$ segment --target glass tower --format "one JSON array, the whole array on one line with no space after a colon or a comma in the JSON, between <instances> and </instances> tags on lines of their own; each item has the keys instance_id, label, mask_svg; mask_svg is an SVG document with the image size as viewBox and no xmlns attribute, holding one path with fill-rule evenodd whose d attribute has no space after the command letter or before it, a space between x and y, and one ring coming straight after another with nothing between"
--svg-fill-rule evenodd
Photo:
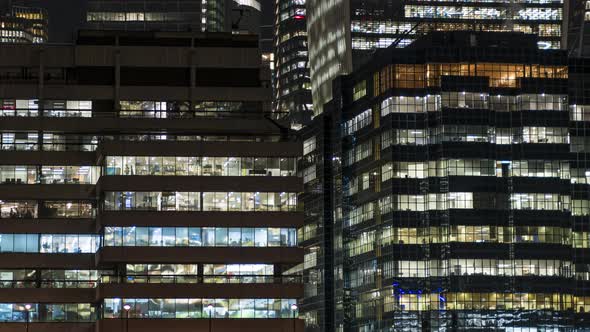
<instances>
[{"instance_id":1,"label":"glass tower","mask_svg":"<svg viewBox=\"0 0 590 332\"><path fill-rule=\"evenodd\" d=\"M533 1L485 1L453 2L429 0L425 1L359 0L309 0L307 4L311 76L315 115L322 112L323 104L331 99L331 81L339 75L348 73L368 59L367 54L375 49L384 48L394 44L398 47L404 47L419 36L431 31L469 30L474 31L511 31L535 34L539 36L539 47L543 49L559 49L562 45L563 0Z\"/></svg>"},{"instance_id":2,"label":"glass tower","mask_svg":"<svg viewBox=\"0 0 590 332\"><path fill-rule=\"evenodd\" d=\"M432 32L405 48L390 47L377 53L365 65L333 82L333 99L302 133L307 146L321 147L321 152L304 148L304 160L315 160L316 168L300 164L307 190L302 199L308 208L314 192L309 185L314 184L323 190L315 216L324 212L318 224L322 229L324 248L318 251L317 265L326 269L321 290L326 294L324 331L530 331L542 328L549 331L586 331L589 308L587 221L589 214L587 188L589 181L587 113L587 59L568 57L567 51L539 49L538 36L515 33L475 32ZM308 320L306 306L302 305L302 316Z\"/></svg>"},{"instance_id":3,"label":"glass tower","mask_svg":"<svg viewBox=\"0 0 590 332\"><path fill-rule=\"evenodd\" d=\"M306 24L307 20L305 0L276 0L275 7L275 35L274 42L275 58L274 93L275 109L280 112L288 114L288 122L295 128L299 128L304 124L310 121L313 111L310 82L307 31Z\"/></svg>"}]
</instances>

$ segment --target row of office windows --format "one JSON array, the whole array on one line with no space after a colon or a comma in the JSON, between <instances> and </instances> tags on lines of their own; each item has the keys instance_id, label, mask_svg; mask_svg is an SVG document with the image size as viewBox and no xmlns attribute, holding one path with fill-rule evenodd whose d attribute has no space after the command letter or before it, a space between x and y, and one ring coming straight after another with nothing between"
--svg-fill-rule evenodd
<instances>
[{"instance_id":1,"label":"row of office windows","mask_svg":"<svg viewBox=\"0 0 590 332\"><path fill-rule=\"evenodd\" d=\"M171 118L188 118L213 115L229 115L236 112L242 114L245 112L256 113L260 113L261 109L259 104L255 102L217 101L200 101L192 104L187 101L120 101L120 106L119 117L126 118L156 118L160 119Z\"/></svg>"},{"instance_id":2,"label":"row of office windows","mask_svg":"<svg viewBox=\"0 0 590 332\"><path fill-rule=\"evenodd\" d=\"M447 228L443 227L405 228L386 227L379 233L373 230L361 233L346 243L347 253L351 257L375 250L378 245L385 247L394 244L400 244L413 245L431 243L449 243L453 242L468 243L487 243L558 244L580 248L590 248L590 232L573 232L569 229L565 228L546 226L521 226L511 227L484 225L478 226L454 225Z\"/></svg>"},{"instance_id":3,"label":"row of office windows","mask_svg":"<svg viewBox=\"0 0 590 332\"><path fill-rule=\"evenodd\" d=\"M394 129L390 131L384 131L381 136L382 150L394 145L416 145L439 144L446 142L461 142L492 143L500 145L521 144L570 144L570 136L568 128L562 127L530 127L508 128L498 128L487 126L459 125L444 125L438 128L422 129ZM572 137L572 144L571 148L572 152L581 152L587 150L590 143L586 142L583 138ZM362 149L359 145L354 149Z\"/></svg>"},{"instance_id":4,"label":"row of office windows","mask_svg":"<svg viewBox=\"0 0 590 332\"><path fill-rule=\"evenodd\" d=\"M206 176L210 175L215 176L291 176L295 175L295 158L274 158L196 157L107 157L106 175L149 175ZM18 166L0 166L0 183L13 184L96 184L100 175L100 166L44 166L20 165Z\"/></svg>"},{"instance_id":5,"label":"row of office windows","mask_svg":"<svg viewBox=\"0 0 590 332\"><path fill-rule=\"evenodd\" d=\"M292 306L297 302L293 299L203 299L105 299L102 305L102 317L107 319L116 318L122 318L123 306L130 305L129 318L172 319L189 318L293 318L298 312L292 310ZM46 303L0 303L0 321L9 322L23 322L27 320L31 322L91 322L96 320L95 308L92 304L84 303L51 304ZM30 309L26 309L26 305L30 305Z\"/></svg>"},{"instance_id":6,"label":"row of office windows","mask_svg":"<svg viewBox=\"0 0 590 332\"><path fill-rule=\"evenodd\" d=\"M126 274L129 276L167 276L190 275L199 275L198 264L126 264ZM242 275L249 276L265 276L274 274L274 265L270 264L203 264L203 270L202 274L206 276L238 276Z\"/></svg>"},{"instance_id":7,"label":"row of office windows","mask_svg":"<svg viewBox=\"0 0 590 332\"><path fill-rule=\"evenodd\" d=\"M129 318L151 318L167 318L171 319L188 318L291 318L297 315L297 312L292 310L292 305L296 304L296 300L292 299L207 299L203 298L177 299L105 299L102 312L103 318L122 318L123 306L130 305Z\"/></svg>"},{"instance_id":8,"label":"row of office windows","mask_svg":"<svg viewBox=\"0 0 590 332\"><path fill-rule=\"evenodd\" d=\"M435 260L429 261L422 260L418 261L402 260L384 260L382 268L379 268L376 260L372 260L356 265L347 276L347 281L351 287L358 287L375 283L379 271L383 271L383 278L421 278L455 276L511 276L564 277L568 278L572 276L572 265L571 261L551 260L519 259L512 260L492 259L450 259L446 261Z\"/></svg>"},{"instance_id":9,"label":"row of office windows","mask_svg":"<svg viewBox=\"0 0 590 332\"><path fill-rule=\"evenodd\" d=\"M571 105L570 108L570 120L575 121L590 121L590 105Z\"/></svg>"},{"instance_id":10,"label":"row of office windows","mask_svg":"<svg viewBox=\"0 0 590 332\"><path fill-rule=\"evenodd\" d=\"M93 218L95 214L95 210L90 202L80 201L10 201L0 200L0 218L19 219L50 218Z\"/></svg>"},{"instance_id":11,"label":"row of office windows","mask_svg":"<svg viewBox=\"0 0 590 332\"><path fill-rule=\"evenodd\" d=\"M199 271L199 264L126 264L126 275L119 278L111 270L52 270L16 269L0 269L0 288L95 288L100 283L190 283L257 283L270 280L274 282L274 265L270 264L202 264L202 271Z\"/></svg>"},{"instance_id":12,"label":"row of office windows","mask_svg":"<svg viewBox=\"0 0 590 332\"><path fill-rule=\"evenodd\" d=\"M356 237L345 244L348 255L352 257L375 250L379 245L384 247L396 244L416 245L416 244L460 242L465 243L546 243L571 245L572 235L574 240L574 248L590 248L590 242L589 232L576 232L572 233L570 229L546 226L522 226L510 227L483 225L479 226L454 225L447 228L443 227L403 228L386 227L380 232L373 230L360 233Z\"/></svg>"},{"instance_id":13,"label":"row of office windows","mask_svg":"<svg viewBox=\"0 0 590 332\"><path fill-rule=\"evenodd\" d=\"M107 156L106 160L105 175L153 175L176 176L292 176L296 174L296 162L295 158L237 157L182 157L132 156Z\"/></svg>"},{"instance_id":14,"label":"row of office windows","mask_svg":"<svg viewBox=\"0 0 590 332\"><path fill-rule=\"evenodd\" d=\"M572 200L572 215L577 216L590 216L590 202L589 200L581 199L576 199Z\"/></svg>"},{"instance_id":15,"label":"row of office windows","mask_svg":"<svg viewBox=\"0 0 590 332\"><path fill-rule=\"evenodd\" d=\"M590 232L586 232L582 231L583 232L572 232L573 242L573 247L576 248L590 248Z\"/></svg>"},{"instance_id":16,"label":"row of office windows","mask_svg":"<svg viewBox=\"0 0 590 332\"><path fill-rule=\"evenodd\" d=\"M344 152L344 157L343 164L346 166L352 165L373 155L373 140L367 140L356 145L349 150Z\"/></svg>"},{"instance_id":17,"label":"row of office windows","mask_svg":"<svg viewBox=\"0 0 590 332\"><path fill-rule=\"evenodd\" d=\"M514 226L516 227L483 225L477 226L453 225L448 228L442 227L425 227L421 228L403 227L394 227L388 226L384 228L381 233L381 245L400 244L413 244L454 242L481 243L491 242L494 243L548 243L563 244L567 245L571 244L572 233L570 229L566 228L546 226Z\"/></svg>"},{"instance_id":18,"label":"row of office windows","mask_svg":"<svg viewBox=\"0 0 590 332\"><path fill-rule=\"evenodd\" d=\"M380 243L384 246L395 244L413 244L454 242L477 243L548 243L570 245L571 243L572 233L570 229L566 228L547 226L517 226L513 227L503 226L481 225L477 226L457 225L453 225L447 228L445 227L426 227L422 228L402 227L395 227L387 226L382 229ZM583 233L574 233L574 236L581 236Z\"/></svg>"},{"instance_id":19,"label":"row of office windows","mask_svg":"<svg viewBox=\"0 0 590 332\"><path fill-rule=\"evenodd\" d=\"M511 193L513 194L482 192L477 193L465 192L451 192L449 193L437 193L422 195L390 195L383 197L376 201L366 203L351 207L345 214L345 226L349 227L374 218L376 213L385 214L396 211L415 211L420 212L434 210L463 209L537 210L568 211L572 210L572 215L590 215L589 201L583 200L577 200L572 208L570 195L563 195L555 193Z\"/></svg>"},{"instance_id":20,"label":"row of office windows","mask_svg":"<svg viewBox=\"0 0 590 332\"><path fill-rule=\"evenodd\" d=\"M410 261L406 260L394 261L385 261L383 264L383 276L386 278L423 278L433 276L463 276L472 275L495 276L530 276L553 277L572 277L572 265L571 261L551 260L519 259L510 260L494 259L450 259L447 261Z\"/></svg>"},{"instance_id":21,"label":"row of office windows","mask_svg":"<svg viewBox=\"0 0 590 332\"><path fill-rule=\"evenodd\" d=\"M422 292L401 290L403 294L387 295L383 296L383 301L375 301L376 293L366 293L366 301L361 300L355 304L355 314L357 318L368 317L375 317L376 312L413 311L446 310L520 310L529 311L536 310L569 311L574 310L581 313L588 312L590 308L590 297L574 296L569 294L551 293L448 293L442 294L436 293L422 294Z\"/></svg>"},{"instance_id":22,"label":"row of office windows","mask_svg":"<svg viewBox=\"0 0 590 332\"><path fill-rule=\"evenodd\" d=\"M29 322L90 322L96 320L95 309L92 304L86 303L69 303L65 304L35 303L0 303L0 321L5 322L25 322L28 317ZM30 305L31 307L28 311L25 305Z\"/></svg>"},{"instance_id":23,"label":"row of office windows","mask_svg":"<svg viewBox=\"0 0 590 332\"><path fill-rule=\"evenodd\" d=\"M232 274L210 275L206 274L202 275L138 275L116 276L103 276L100 283L114 283L137 284L143 284L147 283L152 284L168 284L172 283L177 284L194 284L198 283L211 284L278 284L301 283L301 276L275 276L271 274Z\"/></svg>"},{"instance_id":24,"label":"row of office windows","mask_svg":"<svg viewBox=\"0 0 590 332\"><path fill-rule=\"evenodd\" d=\"M95 136L83 136L77 135L66 137L65 135L56 133L22 132L2 132L0 138L0 150L7 151L15 150L18 151L35 151L39 150L50 151L95 151L99 139ZM42 145L40 139L40 138L42 138Z\"/></svg>"},{"instance_id":25,"label":"row of office windows","mask_svg":"<svg viewBox=\"0 0 590 332\"><path fill-rule=\"evenodd\" d=\"M552 21L561 20L561 8L541 8L529 7L513 12L507 8L458 6L427 6L409 5L405 7L405 17L420 18L464 19L465 20L476 20L480 19L487 20L526 20L537 21L535 20Z\"/></svg>"},{"instance_id":26,"label":"row of office windows","mask_svg":"<svg viewBox=\"0 0 590 332\"><path fill-rule=\"evenodd\" d=\"M462 192L452 192L448 193L444 193L421 195L392 195L379 199L379 207L382 214L388 213L392 211L420 211L435 210L458 209L489 209L508 208L505 203L507 199L510 203L509 208L515 210L553 210L557 211L570 210L570 206L571 200L569 195L563 195L555 193L513 193L509 195L500 193L490 193L482 192L478 193Z\"/></svg>"},{"instance_id":27,"label":"row of office windows","mask_svg":"<svg viewBox=\"0 0 590 332\"><path fill-rule=\"evenodd\" d=\"M199 21L200 16L197 10L194 12L182 12L160 11L149 11L127 12L96 12L94 11L88 12L86 18L88 22L104 22L102 21L111 22L181 22L193 20Z\"/></svg>"},{"instance_id":28,"label":"row of office windows","mask_svg":"<svg viewBox=\"0 0 590 332\"><path fill-rule=\"evenodd\" d=\"M97 282L101 275L113 273L109 271L89 270L50 270L18 269L0 269L0 288L95 288L99 284Z\"/></svg>"},{"instance_id":29,"label":"row of office windows","mask_svg":"<svg viewBox=\"0 0 590 332\"><path fill-rule=\"evenodd\" d=\"M556 160L524 160L502 161L487 159L448 159L444 160L417 162L388 162L381 166L381 181L386 181L395 178L420 178L435 177L458 176L479 176L502 177L506 176L521 177L532 177L569 179L571 174L572 182L583 183L587 183L586 169L572 169L570 173L570 166L568 162Z\"/></svg>"},{"instance_id":30,"label":"row of office windows","mask_svg":"<svg viewBox=\"0 0 590 332\"><path fill-rule=\"evenodd\" d=\"M423 162L388 162L381 167L381 181L385 182L393 178L420 178L435 177L458 176L502 176L553 178L570 179L570 183L577 183L586 184L590 183L590 169L582 168L570 168L569 162L555 160L551 161L547 160L524 160L500 161L485 159L450 159L446 160L442 160ZM363 182L365 177L369 173L363 173ZM363 190L369 188L363 186ZM355 187L354 183L350 186ZM350 181L354 182L355 178Z\"/></svg>"},{"instance_id":31,"label":"row of office windows","mask_svg":"<svg viewBox=\"0 0 590 332\"><path fill-rule=\"evenodd\" d=\"M573 232L569 229L549 226L517 226L513 227L485 225L477 226L454 225L447 228L443 227L405 228L400 228L388 226L383 229L380 234L375 231L362 232L354 239L346 243L347 247L351 256L374 250L377 245L386 246L394 244L414 244L459 242L466 243L521 243L558 244L570 246L574 248L590 248L590 232Z\"/></svg>"},{"instance_id":32,"label":"row of office windows","mask_svg":"<svg viewBox=\"0 0 590 332\"><path fill-rule=\"evenodd\" d=\"M212 227L105 227L104 234L104 246L142 246L165 247L260 247L293 247L297 245L296 229L292 228L234 228Z\"/></svg>"},{"instance_id":33,"label":"row of office windows","mask_svg":"<svg viewBox=\"0 0 590 332\"><path fill-rule=\"evenodd\" d=\"M372 36L368 35L363 36L352 36L352 48L355 50L372 50L380 48L386 48L394 42L396 41L396 38L389 36L382 36L374 35ZM409 45L413 40L408 38L402 38L397 46L404 47Z\"/></svg>"},{"instance_id":34,"label":"row of office windows","mask_svg":"<svg viewBox=\"0 0 590 332\"><path fill-rule=\"evenodd\" d=\"M514 128L498 128L491 126L463 125L441 125L443 126L426 129L393 129L392 132L382 132L383 148L393 145L415 145L438 144L445 142L466 142L493 143L501 145L518 144L526 143L531 144L566 144L570 143L569 129L565 127L535 127L529 126Z\"/></svg>"},{"instance_id":35,"label":"row of office windows","mask_svg":"<svg viewBox=\"0 0 590 332\"><path fill-rule=\"evenodd\" d=\"M416 28L412 22L404 22L389 20L380 20L376 19L368 20L359 20L355 19L351 21L351 30L353 33L372 34L397 34L420 35L432 31L448 31L461 30L466 31L470 30L477 31L504 31L528 33L529 34L537 32L539 36L546 37L557 37L561 36L561 26L558 24L549 24L545 23L539 24L523 24L515 22L509 27L504 24L477 21L465 23L455 22L440 22L440 20L433 22L423 22ZM526 0L526 3L547 3L551 1ZM492 2L497 3L497 0L476 1L479 2ZM508 3L510 1L504 0L502 2ZM555 3L561 3L561 1L555 1Z\"/></svg>"},{"instance_id":36,"label":"row of office windows","mask_svg":"<svg viewBox=\"0 0 590 332\"><path fill-rule=\"evenodd\" d=\"M61 282L68 283L76 288L74 285L78 283L83 283L87 284L98 280L102 274L106 274L111 273L106 271L77 269L75 270L66 270L46 269L42 270L26 269L0 269L0 288L23 287L27 287L27 283L33 283L39 280L43 286L45 282L52 282L56 284ZM21 282L15 286L13 284ZM69 285L63 285L66 287Z\"/></svg>"},{"instance_id":37,"label":"row of office windows","mask_svg":"<svg viewBox=\"0 0 590 332\"><path fill-rule=\"evenodd\" d=\"M153 135L145 135L141 134L135 135L101 136L91 134L87 135L83 134L69 134L49 132L25 131L2 131L0 137L0 150L7 151L76 151L91 152L96 150L100 141L111 141L116 140L130 142L162 142L166 141L173 142L194 142L198 141L217 142L276 142L281 139L277 136L230 136L172 135L167 134Z\"/></svg>"},{"instance_id":38,"label":"row of office windows","mask_svg":"<svg viewBox=\"0 0 590 332\"><path fill-rule=\"evenodd\" d=\"M226 247L230 246L241 247L297 247L297 233L295 229L270 228L217 228L181 227L177 228L171 227L105 227L104 246L142 246L165 247L198 247L207 246ZM101 236L92 234L11 234L5 233L0 235L0 252L7 253L94 253L101 247Z\"/></svg>"},{"instance_id":39,"label":"row of office windows","mask_svg":"<svg viewBox=\"0 0 590 332\"><path fill-rule=\"evenodd\" d=\"M346 135L350 135L363 128L371 124L372 122L372 110L370 109L360 113L351 119L346 121L343 126L345 136Z\"/></svg>"},{"instance_id":40,"label":"row of office windows","mask_svg":"<svg viewBox=\"0 0 590 332\"><path fill-rule=\"evenodd\" d=\"M405 294L388 295L384 297L383 308L385 312L389 312L397 310L408 311L445 310L543 310L564 311L574 309L574 304L578 308L583 307L588 303L586 299L573 296L569 294L552 293L447 293L441 294L437 293L423 294L408 294L406 291ZM358 303L357 309L363 306L363 303Z\"/></svg>"},{"instance_id":41,"label":"row of office windows","mask_svg":"<svg viewBox=\"0 0 590 332\"><path fill-rule=\"evenodd\" d=\"M7 253L7 252L22 253L95 253L100 247L100 236L91 234L5 234L0 234L0 252Z\"/></svg>"},{"instance_id":42,"label":"row of office windows","mask_svg":"<svg viewBox=\"0 0 590 332\"><path fill-rule=\"evenodd\" d=\"M441 83L441 77L446 76L475 77L488 77L490 87L518 88L521 78L537 78L568 79L568 69L566 65L560 66L533 64L495 63L429 63L427 64L397 64L386 66L374 75L374 96L377 96L392 88L416 88L439 87Z\"/></svg>"},{"instance_id":43,"label":"row of office windows","mask_svg":"<svg viewBox=\"0 0 590 332\"><path fill-rule=\"evenodd\" d=\"M569 144L569 129L564 127L531 127L509 128L497 128L485 126L453 125L444 125L439 128L429 128L429 144L438 144L444 142L486 142L500 144L542 143L549 144Z\"/></svg>"},{"instance_id":44,"label":"row of office windows","mask_svg":"<svg viewBox=\"0 0 590 332\"><path fill-rule=\"evenodd\" d=\"M297 210L297 193L278 193L249 192L105 192L105 211L126 211L134 210L157 211L283 211L285 212Z\"/></svg>"},{"instance_id":45,"label":"row of office windows","mask_svg":"<svg viewBox=\"0 0 590 332\"><path fill-rule=\"evenodd\" d=\"M96 166L36 166L26 165L10 166L0 166L0 183L5 184L96 184L100 175L100 167Z\"/></svg>"},{"instance_id":46,"label":"row of office windows","mask_svg":"<svg viewBox=\"0 0 590 332\"><path fill-rule=\"evenodd\" d=\"M74 100L45 100L43 107L43 116L48 117L91 117L93 108L92 101ZM0 99L0 117L38 117L40 113L38 99Z\"/></svg>"},{"instance_id":47,"label":"row of office windows","mask_svg":"<svg viewBox=\"0 0 590 332\"><path fill-rule=\"evenodd\" d=\"M486 93L462 92L441 92L441 95L413 96L395 96L389 97L381 102L381 117L385 116L391 113L417 113L441 111L443 107L470 109L489 109L500 112L523 111L564 111L568 110L567 95L539 94L526 94L514 96L500 95L490 95Z\"/></svg>"},{"instance_id":48,"label":"row of office windows","mask_svg":"<svg viewBox=\"0 0 590 332\"><path fill-rule=\"evenodd\" d=\"M410 18L428 18L451 19L488 20L542 20L546 21L551 20L561 20L562 16L562 12L561 8L540 8L530 7L513 11L506 8L459 6L433 6L411 5L405 5L405 17Z\"/></svg>"}]
</instances>

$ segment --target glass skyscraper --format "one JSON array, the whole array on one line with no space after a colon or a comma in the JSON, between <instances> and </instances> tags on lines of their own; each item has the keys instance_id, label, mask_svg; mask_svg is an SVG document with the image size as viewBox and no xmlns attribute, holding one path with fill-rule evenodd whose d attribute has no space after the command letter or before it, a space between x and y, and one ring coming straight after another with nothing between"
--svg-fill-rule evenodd
<instances>
[{"instance_id":1,"label":"glass skyscraper","mask_svg":"<svg viewBox=\"0 0 590 332\"><path fill-rule=\"evenodd\" d=\"M331 99L331 81L339 75L348 73L367 60L367 53L373 50L387 47L393 44L399 47L404 47L419 36L431 31L469 30L474 31L511 31L535 34L539 36L539 47L543 49L559 49L562 45L563 0L558 0L513 2L505 0L465 2L426 1L358 0L309 0L307 4L308 14L309 46L312 87L315 115L322 112L323 104Z\"/></svg>"},{"instance_id":2,"label":"glass skyscraper","mask_svg":"<svg viewBox=\"0 0 590 332\"><path fill-rule=\"evenodd\" d=\"M307 230L321 229L323 245L314 252L306 251L304 276L315 270L323 272L318 290L324 294L324 309L306 305L303 299L301 309L309 331L536 331L588 331L589 294L588 205L587 189L590 173L588 153L587 59L569 57L566 50L540 50L537 36L518 33L473 32L433 32L405 48L391 48L378 52L364 66L333 81L333 99L303 132L305 162L315 162L300 166L307 192L301 197L307 213L319 217L318 226L304 224ZM308 311L323 314L319 330Z\"/></svg>"},{"instance_id":3,"label":"glass skyscraper","mask_svg":"<svg viewBox=\"0 0 590 332\"><path fill-rule=\"evenodd\" d=\"M313 106L311 98L311 89L308 51L306 0L275 0L275 26L274 49L275 54L274 87L274 95L275 109L279 112L288 114L288 122L297 129L304 124L310 121L313 114Z\"/></svg>"}]
</instances>

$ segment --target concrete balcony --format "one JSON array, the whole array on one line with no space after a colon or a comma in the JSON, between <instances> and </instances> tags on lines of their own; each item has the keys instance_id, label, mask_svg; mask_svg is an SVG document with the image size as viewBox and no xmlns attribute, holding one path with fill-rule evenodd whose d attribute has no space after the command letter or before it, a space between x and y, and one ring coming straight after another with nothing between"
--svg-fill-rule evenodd
<instances>
[{"instance_id":1,"label":"concrete balcony","mask_svg":"<svg viewBox=\"0 0 590 332\"><path fill-rule=\"evenodd\" d=\"M293 157L302 155L302 144L299 142L217 142L212 141L178 142L155 141L147 142L113 141L104 141L99 144L98 154L100 157L109 156L196 156L219 157L229 156L236 157L259 157L263 151L265 157Z\"/></svg>"},{"instance_id":2,"label":"concrete balcony","mask_svg":"<svg viewBox=\"0 0 590 332\"><path fill-rule=\"evenodd\" d=\"M94 185L86 184L33 184L29 185L13 184L2 184L0 187L0 197L5 200L34 200L38 199L43 200L86 200L95 199L96 195L94 191L95 187Z\"/></svg>"},{"instance_id":3,"label":"concrete balcony","mask_svg":"<svg viewBox=\"0 0 590 332\"><path fill-rule=\"evenodd\" d=\"M303 191L303 183L301 178L293 176L291 177L274 177L266 176L262 177L254 176L250 177L230 176L102 176L97 183L97 190L102 192L105 191L181 191L204 192L297 192Z\"/></svg>"},{"instance_id":4,"label":"concrete balcony","mask_svg":"<svg viewBox=\"0 0 590 332\"><path fill-rule=\"evenodd\" d=\"M215 332L304 332L304 321L300 319L288 319L283 319L183 319L130 319L123 325L121 319L103 319L97 322L97 327L96 332L168 332L172 331L177 332L204 332L208 331ZM29 332L37 332L34 329Z\"/></svg>"},{"instance_id":5,"label":"concrete balcony","mask_svg":"<svg viewBox=\"0 0 590 332\"><path fill-rule=\"evenodd\" d=\"M96 152L64 151L0 151L0 160L10 160L12 165L77 165L81 166L88 165L96 165ZM1 122L0 123L12 124L12 119L11 121ZM11 130L15 130L13 127Z\"/></svg>"},{"instance_id":6,"label":"concrete balcony","mask_svg":"<svg viewBox=\"0 0 590 332\"><path fill-rule=\"evenodd\" d=\"M28 327L28 332L95 332L95 323L87 322L89 323L67 322L31 322ZM22 332L26 330L26 324L23 322L14 323L0 322L0 331L5 332Z\"/></svg>"},{"instance_id":7,"label":"concrete balcony","mask_svg":"<svg viewBox=\"0 0 590 332\"><path fill-rule=\"evenodd\" d=\"M205 263L219 263L222 261L230 262L234 264L259 263L301 263L303 260L303 248L289 247L266 247L262 248L242 247L103 247L96 253L96 261L98 265L134 262L153 263L169 262L178 263L192 263L196 262Z\"/></svg>"},{"instance_id":8,"label":"concrete balcony","mask_svg":"<svg viewBox=\"0 0 590 332\"><path fill-rule=\"evenodd\" d=\"M2 288L0 291L0 303L93 303L95 300L96 289L92 288ZM0 331L5 331L1 328L0 326Z\"/></svg>"},{"instance_id":9,"label":"concrete balcony","mask_svg":"<svg viewBox=\"0 0 590 332\"><path fill-rule=\"evenodd\" d=\"M21 269L34 267L38 269L93 269L95 265L94 262L95 254L89 253L64 254L54 253L0 253L0 268L7 269Z\"/></svg>"},{"instance_id":10,"label":"concrete balcony","mask_svg":"<svg viewBox=\"0 0 590 332\"><path fill-rule=\"evenodd\" d=\"M237 212L229 211L225 212L211 211L190 212L174 211L105 211L100 213L97 222L97 230L103 226L140 227L153 226L162 227L162 220L166 220L166 227L205 227L209 226L224 227L299 227L303 226L303 213L299 212Z\"/></svg>"},{"instance_id":11,"label":"concrete balcony","mask_svg":"<svg viewBox=\"0 0 590 332\"><path fill-rule=\"evenodd\" d=\"M214 298L299 298L303 297L303 284L266 284L262 283L242 284L228 284L224 283L216 284L191 283L187 284L164 284L160 283L148 284L144 283L126 284L111 284L100 284L97 294L97 300L108 298Z\"/></svg>"},{"instance_id":12,"label":"concrete balcony","mask_svg":"<svg viewBox=\"0 0 590 332\"><path fill-rule=\"evenodd\" d=\"M36 219L0 219L0 233L14 233L45 234L53 234L57 233L62 234L88 234L96 232L96 223L93 219L61 218L49 219L40 218Z\"/></svg>"}]
</instances>

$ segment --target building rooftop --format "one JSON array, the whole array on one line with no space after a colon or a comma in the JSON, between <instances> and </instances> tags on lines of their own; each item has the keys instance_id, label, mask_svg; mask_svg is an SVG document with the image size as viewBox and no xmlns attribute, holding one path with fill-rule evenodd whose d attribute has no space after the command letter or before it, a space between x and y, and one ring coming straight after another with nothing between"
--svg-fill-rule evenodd
<instances>
[{"instance_id":1,"label":"building rooftop","mask_svg":"<svg viewBox=\"0 0 590 332\"><path fill-rule=\"evenodd\" d=\"M241 34L237 35L223 32L186 32L140 31L101 30L79 30L76 44L81 45L105 45L134 46L189 47L193 45L216 47L251 47L258 48L258 35L252 34Z\"/></svg>"}]
</instances>

